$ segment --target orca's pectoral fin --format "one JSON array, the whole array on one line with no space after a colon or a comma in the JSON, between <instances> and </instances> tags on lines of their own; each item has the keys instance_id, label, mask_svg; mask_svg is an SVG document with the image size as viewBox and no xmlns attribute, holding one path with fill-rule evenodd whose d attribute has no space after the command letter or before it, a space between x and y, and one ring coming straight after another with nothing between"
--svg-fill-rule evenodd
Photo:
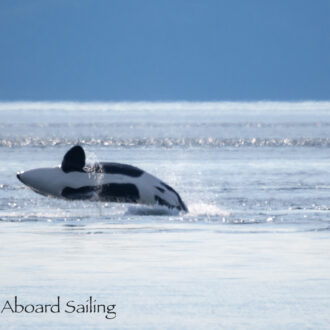
<instances>
[{"instance_id":1,"label":"orca's pectoral fin","mask_svg":"<svg viewBox=\"0 0 330 330\"><path fill-rule=\"evenodd\" d=\"M93 199L93 198L97 193L97 189L94 187L87 186L85 187L77 188L77 189L69 187L64 188L62 192L62 196L67 199L74 200L86 200Z\"/></svg>"},{"instance_id":2,"label":"orca's pectoral fin","mask_svg":"<svg viewBox=\"0 0 330 330\"><path fill-rule=\"evenodd\" d=\"M85 153L82 147L78 145L77 145L73 147L65 154L65 155L62 162L61 167L64 172L79 171L83 171L83 167L85 166L85 160L86 158Z\"/></svg>"}]
</instances>

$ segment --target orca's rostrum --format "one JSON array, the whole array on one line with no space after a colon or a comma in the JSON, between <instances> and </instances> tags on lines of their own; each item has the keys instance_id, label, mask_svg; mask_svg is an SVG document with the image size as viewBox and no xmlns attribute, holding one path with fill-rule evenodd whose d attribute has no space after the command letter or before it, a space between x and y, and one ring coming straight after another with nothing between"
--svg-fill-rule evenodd
<instances>
[{"instance_id":1,"label":"orca's rostrum","mask_svg":"<svg viewBox=\"0 0 330 330\"><path fill-rule=\"evenodd\" d=\"M168 185L152 175L136 167L124 164L103 162L97 163L87 166L85 162L85 152L81 146L76 145L67 152L64 157L61 166L50 168L40 168L17 173L17 178L23 183L36 192L44 195L72 200L97 200L107 202L132 203L151 205L159 204L169 208L187 212L188 210L178 193Z\"/></svg>"}]
</instances>

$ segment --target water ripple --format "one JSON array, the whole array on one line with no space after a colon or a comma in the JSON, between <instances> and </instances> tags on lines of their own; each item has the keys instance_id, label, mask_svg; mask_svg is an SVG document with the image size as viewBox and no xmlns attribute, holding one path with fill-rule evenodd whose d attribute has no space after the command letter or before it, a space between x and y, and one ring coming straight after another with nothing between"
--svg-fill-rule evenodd
<instances>
[{"instance_id":1,"label":"water ripple","mask_svg":"<svg viewBox=\"0 0 330 330\"><path fill-rule=\"evenodd\" d=\"M0 138L0 147L5 147L9 148L16 147L30 147L69 146L79 143L84 145L97 146L104 146L125 148L148 147L167 148L180 147L184 148L197 147L222 148L223 147L323 147L330 148L330 138L286 138L282 139L278 138L216 138L209 137L195 138L185 138L181 137L171 138L155 138L151 137L145 138L109 138L105 139L97 138L75 139L69 138L57 138L51 137L47 138L33 137L22 137L20 138Z\"/></svg>"}]
</instances>

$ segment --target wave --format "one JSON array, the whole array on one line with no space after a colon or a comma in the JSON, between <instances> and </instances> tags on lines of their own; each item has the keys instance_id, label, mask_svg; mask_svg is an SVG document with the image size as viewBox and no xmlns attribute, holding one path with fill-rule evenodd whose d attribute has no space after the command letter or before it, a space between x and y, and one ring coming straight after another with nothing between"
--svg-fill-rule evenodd
<instances>
[{"instance_id":1,"label":"wave","mask_svg":"<svg viewBox=\"0 0 330 330\"><path fill-rule=\"evenodd\" d=\"M201 202L188 204L189 212L183 213L177 210L157 205L152 206L140 205L126 205L124 204L108 205L90 202L77 201L70 204L70 208L64 208L69 203L64 202L46 206L39 205L31 200L26 203L12 202L8 203L9 209L0 209L0 221L13 222L32 221L55 222L88 222L92 220L93 224L96 220L101 221L119 221L128 220L133 216L138 216L147 217L152 216L163 217L165 221L171 221L175 220L184 221L200 221L208 220L211 216L215 222L219 221L223 223L226 221L225 217L229 217L232 213L214 204ZM24 204L34 204L28 206ZM58 206L62 204L62 208Z\"/></svg>"},{"instance_id":2,"label":"wave","mask_svg":"<svg viewBox=\"0 0 330 330\"><path fill-rule=\"evenodd\" d=\"M160 148L169 148L180 147L184 148L203 147L215 148L232 147L238 148L239 147L323 147L330 148L330 138L286 138L282 139L278 138L213 138L209 137L201 138L151 138L108 138L104 139L96 138L77 139L67 138L59 138L51 137L47 138L35 137L19 137L17 138L0 138L0 147L5 147L9 148L18 147L29 147L70 146L75 144L79 144L93 146L105 146L123 148L155 147Z\"/></svg>"},{"instance_id":3,"label":"wave","mask_svg":"<svg viewBox=\"0 0 330 330\"><path fill-rule=\"evenodd\" d=\"M126 215L147 216L166 216L173 215L175 216L180 214L179 210L174 209L170 209L164 206L157 205L153 206L144 206L138 205L140 206L129 206L127 210Z\"/></svg>"}]
</instances>

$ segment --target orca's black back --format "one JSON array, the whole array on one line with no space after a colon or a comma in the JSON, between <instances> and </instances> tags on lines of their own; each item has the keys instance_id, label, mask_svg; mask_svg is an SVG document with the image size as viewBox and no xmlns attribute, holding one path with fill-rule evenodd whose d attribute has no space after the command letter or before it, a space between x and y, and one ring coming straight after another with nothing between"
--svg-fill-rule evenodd
<instances>
[{"instance_id":1,"label":"orca's black back","mask_svg":"<svg viewBox=\"0 0 330 330\"><path fill-rule=\"evenodd\" d=\"M94 163L95 171L99 173L114 174L120 174L133 177L137 177L141 176L144 172L144 171L136 167L130 165L117 163L106 162L103 162L95 164Z\"/></svg>"}]
</instances>

